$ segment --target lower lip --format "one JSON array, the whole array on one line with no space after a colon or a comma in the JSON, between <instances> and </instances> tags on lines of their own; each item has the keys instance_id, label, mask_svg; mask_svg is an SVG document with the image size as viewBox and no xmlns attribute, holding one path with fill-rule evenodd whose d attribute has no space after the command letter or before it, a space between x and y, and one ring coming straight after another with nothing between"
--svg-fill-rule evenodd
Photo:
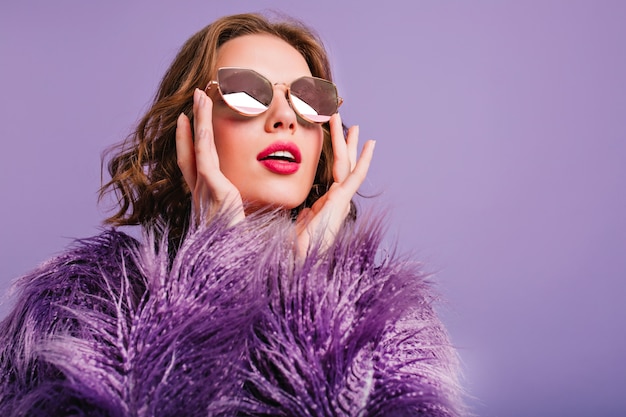
<instances>
[{"instance_id":1,"label":"lower lip","mask_svg":"<svg viewBox=\"0 0 626 417\"><path fill-rule=\"evenodd\" d=\"M299 163L285 161L281 160L275 160L269 159L267 160L263 160L259 161L265 168L274 173L284 175L292 174L298 171L299 167Z\"/></svg>"}]
</instances>

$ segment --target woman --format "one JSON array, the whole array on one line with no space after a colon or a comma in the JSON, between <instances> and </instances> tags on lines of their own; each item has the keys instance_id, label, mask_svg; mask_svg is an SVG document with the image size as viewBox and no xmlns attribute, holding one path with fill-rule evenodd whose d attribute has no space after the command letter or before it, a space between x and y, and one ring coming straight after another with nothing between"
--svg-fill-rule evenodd
<instances>
[{"instance_id":1,"label":"woman","mask_svg":"<svg viewBox=\"0 0 626 417\"><path fill-rule=\"evenodd\" d=\"M368 141L357 160L358 127L344 130L337 109L341 103L331 77L328 59L321 43L308 28L293 22L274 23L259 15L247 14L221 18L188 39L164 77L152 106L129 139L115 150L108 167L112 178L102 191L116 191L121 209L107 221L113 225L141 224L145 233L141 243L114 229L80 243L19 281L20 295L15 308L0 327L0 415L92 415L121 416L272 415L453 416L461 412L456 383L456 358L431 305L432 297L423 273L413 263L377 252L381 237L379 221L357 218L351 199L366 176L375 143Z\"/></svg>"}]
</instances>

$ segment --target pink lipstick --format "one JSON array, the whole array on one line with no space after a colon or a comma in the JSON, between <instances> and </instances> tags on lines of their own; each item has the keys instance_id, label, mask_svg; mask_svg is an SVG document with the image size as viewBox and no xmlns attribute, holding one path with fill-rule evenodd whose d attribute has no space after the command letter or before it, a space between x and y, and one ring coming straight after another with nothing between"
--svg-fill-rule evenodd
<instances>
[{"instance_id":1,"label":"pink lipstick","mask_svg":"<svg viewBox=\"0 0 626 417\"><path fill-rule=\"evenodd\" d=\"M290 142L284 142L281 141L273 143L258 154L257 159L265 168L274 173L284 175L292 174L298 171L301 160L301 154L299 148L294 144Z\"/></svg>"}]
</instances>

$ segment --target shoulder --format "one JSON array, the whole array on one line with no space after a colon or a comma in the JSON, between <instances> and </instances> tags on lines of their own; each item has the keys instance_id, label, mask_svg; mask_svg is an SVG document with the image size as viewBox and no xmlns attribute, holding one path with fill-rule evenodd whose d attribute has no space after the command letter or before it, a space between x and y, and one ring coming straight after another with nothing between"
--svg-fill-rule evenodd
<instances>
[{"instance_id":1,"label":"shoulder","mask_svg":"<svg viewBox=\"0 0 626 417\"><path fill-rule=\"evenodd\" d=\"M132 300L132 296L119 297L121 293L130 294L140 294L142 290L140 275L135 261L138 244L131 236L114 230L106 230L96 236L74 241L67 250L44 263L30 273L20 278L14 285L14 308L0 324L0 411L9 414L13 408L29 402L27 393L45 391L46 384L62 379L58 362L59 352L73 348L65 342L73 337L95 342L110 321L116 306L120 308L120 300Z\"/></svg>"},{"instance_id":2,"label":"shoulder","mask_svg":"<svg viewBox=\"0 0 626 417\"><path fill-rule=\"evenodd\" d=\"M124 233L111 229L89 238L75 240L64 252L50 259L42 264L32 272L20 278L16 283L14 288L20 300L36 298L50 302L71 303L70 299L80 293L100 292L101 287L119 281L122 271L132 267L134 258L133 254L139 244L135 239Z\"/></svg>"},{"instance_id":3,"label":"shoulder","mask_svg":"<svg viewBox=\"0 0 626 417\"><path fill-rule=\"evenodd\" d=\"M121 291L123 281L134 280L139 275L134 256L138 244L136 240L124 233L114 230L107 230L96 236L74 241L67 250L44 263L30 273L18 279L14 286L14 308L0 325L2 332L3 344L17 340L32 340L37 337L41 337L67 326L68 320L75 315L76 309L91 309L96 308Z\"/></svg>"}]
</instances>

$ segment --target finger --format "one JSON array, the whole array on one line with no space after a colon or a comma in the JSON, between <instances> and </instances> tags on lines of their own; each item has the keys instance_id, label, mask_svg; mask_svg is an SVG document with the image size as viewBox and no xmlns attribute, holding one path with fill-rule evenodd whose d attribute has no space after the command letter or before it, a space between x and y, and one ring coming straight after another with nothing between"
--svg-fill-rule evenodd
<instances>
[{"instance_id":1,"label":"finger","mask_svg":"<svg viewBox=\"0 0 626 417\"><path fill-rule=\"evenodd\" d=\"M194 93L194 113L196 118L194 127L195 129L195 156L196 160L197 174L208 186L214 199L221 203L232 190L232 185L221 172L219 164L219 158L214 139L212 121L212 101L203 91L196 89Z\"/></svg>"},{"instance_id":2,"label":"finger","mask_svg":"<svg viewBox=\"0 0 626 417\"><path fill-rule=\"evenodd\" d=\"M194 110L195 122L194 126L195 132L195 151L196 163L198 174L203 175L206 179L210 179L214 173L219 170L219 163L213 135L212 118L212 101L203 91L196 89L194 93Z\"/></svg>"},{"instance_id":3,"label":"finger","mask_svg":"<svg viewBox=\"0 0 626 417\"><path fill-rule=\"evenodd\" d=\"M350 172L355 167L357 159L357 149L359 133L359 126L353 126L349 128L346 140L347 145L347 149L350 163Z\"/></svg>"},{"instance_id":4,"label":"finger","mask_svg":"<svg viewBox=\"0 0 626 417\"><path fill-rule=\"evenodd\" d=\"M178 116L175 136L176 140L176 145L177 163L190 190L195 189L196 179L196 168L195 153L191 129L190 122L187 116L183 112Z\"/></svg>"},{"instance_id":5,"label":"finger","mask_svg":"<svg viewBox=\"0 0 626 417\"><path fill-rule=\"evenodd\" d=\"M375 141L371 140L368 140L363 147L361 154L353 170L343 182L341 185L345 192L350 195L350 199L356 193L366 177L373 155L375 145Z\"/></svg>"},{"instance_id":6,"label":"finger","mask_svg":"<svg viewBox=\"0 0 626 417\"><path fill-rule=\"evenodd\" d=\"M333 167L333 177L336 182L342 182L347 177L351 170L350 161L347 148L346 141L343 134L343 128L340 116L337 112L330 118L330 129L334 160Z\"/></svg>"},{"instance_id":7,"label":"finger","mask_svg":"<svg viewBox=\"0 0 626 417\"><path fill-rule=\"evenodd\" d=\"M327 193L314 203L311 209L316 213L316 220L319 220L321 214L324 213L329 216L329 230L333 230L332 226L338 226L345 218L349 211L351 198L352 199L365 179L372 159L375 145L375 141L370 140L365 143L359 159L356 163L354 170L347 176L343 182L333 184Z\"/></svg>"}]
</instances>

